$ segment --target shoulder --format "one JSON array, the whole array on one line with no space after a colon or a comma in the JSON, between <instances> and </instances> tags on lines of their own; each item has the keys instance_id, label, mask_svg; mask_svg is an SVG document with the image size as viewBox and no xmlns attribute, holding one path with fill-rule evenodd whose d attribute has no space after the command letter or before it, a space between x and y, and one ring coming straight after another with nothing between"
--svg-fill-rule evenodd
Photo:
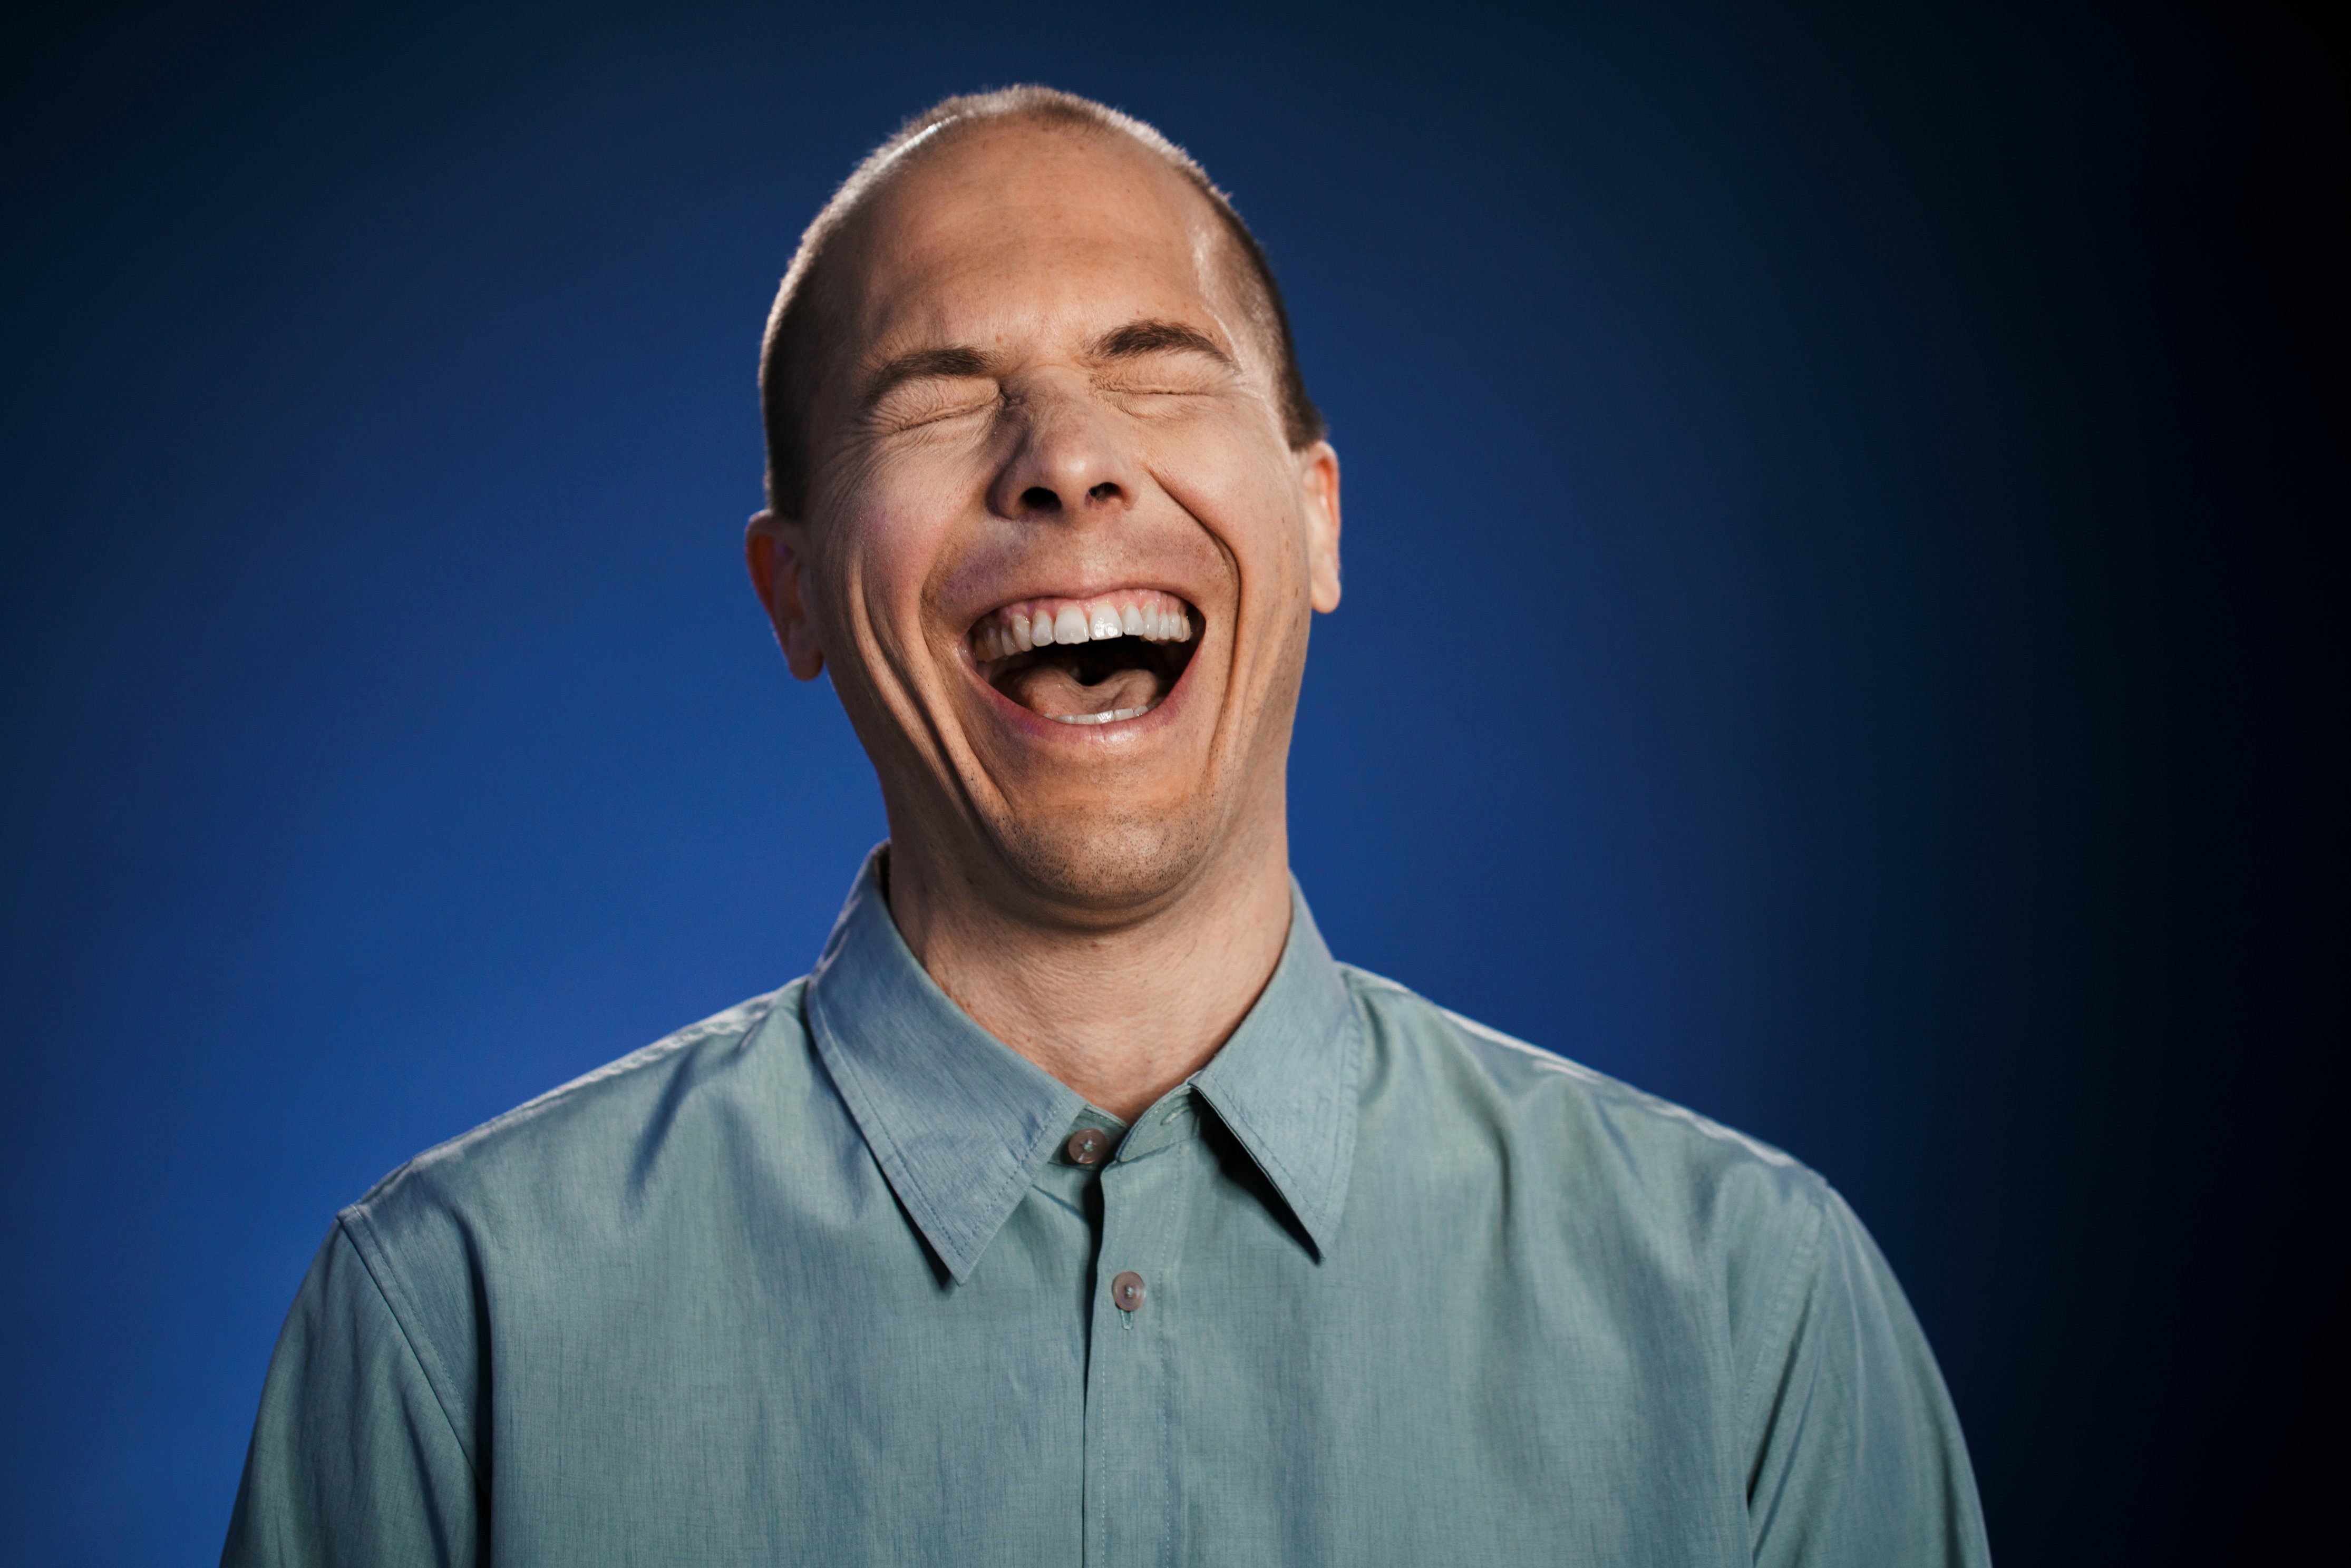
<instances>
[{"instance_id":1,"label":"shoulder","mask_svg":"<svg viewBox=\"0 0 2351 1568\"><path fill-rule=\"evenodd\" d=\"M558 1088L407 1161L340 1212L288 1322L342 1347L324 1358L367 1385L397 1381L402 1355L413 1359L470 1463L489 1441L483 1388L492 1318L502 1307L540 1320L584 1281L601 1280L632 1232L659 1220L643 1199L665 1169L703 1165L724 1140L713 1129L750 1120L739 1110L810 1102L798 982L717 1014ZM352 1385L338 1397L362 1398L365 1390Z\"/></svg>"},{"instance_id":2,"label":"shoulder","mask_svg":"<svg viewBox=\"0 0 2351 1568\"><path fill-rule=\"evenodd\" d=\"M704 1140L700 1135L746 1102L805 1102L810 1072L801 1001L804 979L727 1009L554 1089L413 1157L386 1176L339 1217L341 1228L381 1279L391 1254L456 1263L448 1254L568 1226L593 1226L664 1159Z\"/></svg>"},{"instance_id":3,"label":"shoulder","mask_svg":"<svg viewBox=\"0 0 2351 1568\"><path fill-rule=\"evenodd\" d=\"M1589 1213L1595 1208L1674 1249L1764 1250L1782 1255L1811 1247L1837 1205L1834 1193L1818 1175L1782 1150L1680 1105L1444 1008L1395 982L1348 965L1341 967L1366 1029L1375 1071L1393 1081L1388 1092L1413 1099L1416 1118L1446 1141L1485 1145L1519 1172L1541 1175L1536 1185Z\"/></svg>"}]
</instances>

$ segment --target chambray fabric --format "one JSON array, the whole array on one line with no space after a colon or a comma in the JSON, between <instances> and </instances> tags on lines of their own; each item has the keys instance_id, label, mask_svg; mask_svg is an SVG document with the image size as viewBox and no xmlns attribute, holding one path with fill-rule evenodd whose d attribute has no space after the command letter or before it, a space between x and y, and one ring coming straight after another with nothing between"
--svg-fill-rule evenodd
<instances>
[{"instance_id":1,"label":"chambray fabric","mask_svg":"<svg viewBox=\"0 0 2351 1568\"><path fill-rule=\"evenodd\" d=\"M1839 1196L1787 1155L1332 961L1301 897L1280 967L1240 1029L1209 1065L1127 1128L986 1034L926 977L888 915L876 852L811 975L590 1074L402 1166L338 1218L298 1294L272 1362L224 1558L228 1564L1943 1564L1988 1561L1960 1433L1928 1349L1883 1260ZM1085 1125L1110 1130L1118 1152L1099 1170L1070 1164L1062 1142ZM1112 1305L1111 1279L1131 1270L1147 1284L1139 1312Z\"/></svg>"}]
</instances>

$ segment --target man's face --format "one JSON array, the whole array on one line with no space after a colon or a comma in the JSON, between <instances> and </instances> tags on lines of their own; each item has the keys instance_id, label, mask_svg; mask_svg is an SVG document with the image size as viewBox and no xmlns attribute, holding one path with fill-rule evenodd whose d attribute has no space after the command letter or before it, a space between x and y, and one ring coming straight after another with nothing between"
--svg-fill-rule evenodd
<instances>
[{"instance_id":1,"label":"man's face","mask_svg":"<svg viewBox=\"0 0 2351 1568\"><path fill-rule=\"evenodd\" d=\"M752 566L798 674L826 665L881 778L893 831L1007 895L1114 918L1175 894L1227 852L1280 846L1286 751L1313 609L1338 602L1336 461L1326 444L1292 453L1284 437L1270 347L1252 326L1215 214L1181 176L1123 139L1014 122L972 129L897 172L837 238L827 302L841 335L813 398L808 516L754 523Z\"/></svg>"}]
</instances>

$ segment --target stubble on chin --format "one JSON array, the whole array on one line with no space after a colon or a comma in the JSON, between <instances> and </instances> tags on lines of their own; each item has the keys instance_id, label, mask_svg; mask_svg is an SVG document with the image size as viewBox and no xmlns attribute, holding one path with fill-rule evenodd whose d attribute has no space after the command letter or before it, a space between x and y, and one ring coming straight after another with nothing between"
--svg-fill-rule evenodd
<instances>
[{"instance_id":1,"label":"stubble on chin","mask_svg":"<svg viewBox=\"0 0 2351 1568\"><path fill-rule=\"evenodd\" d=\"M998 848L1009 873L1039 901L1108 925L1144 914L1164 902L1200 871L1219 836L1210 812L1200 809L1172 813L1099 805L1089 810L1023 816L994 824Z\"/></svg>"}]
</instances>

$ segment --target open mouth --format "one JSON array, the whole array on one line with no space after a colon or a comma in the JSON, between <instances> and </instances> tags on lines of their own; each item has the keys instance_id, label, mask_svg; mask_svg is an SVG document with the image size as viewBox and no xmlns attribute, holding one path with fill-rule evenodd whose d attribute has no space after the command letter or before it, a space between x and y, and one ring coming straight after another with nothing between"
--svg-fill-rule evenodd
<instances>
[{"instance_id":1,"label":"open mouth","mask_svg":"<svg viewBox=\"0 0 2351 1568\"><path fill-rule=\"evenodd\" d=\"M1159 705L1175 686L1196 650L1196 614L1182 599L1153 590L1122 590L1087 599L1040 599L1007 605L980 619L969 636L981 677L1007 698L1041 716L1068 725L1102 725L1140 717Z\"/></svg>"}]
</instances>

